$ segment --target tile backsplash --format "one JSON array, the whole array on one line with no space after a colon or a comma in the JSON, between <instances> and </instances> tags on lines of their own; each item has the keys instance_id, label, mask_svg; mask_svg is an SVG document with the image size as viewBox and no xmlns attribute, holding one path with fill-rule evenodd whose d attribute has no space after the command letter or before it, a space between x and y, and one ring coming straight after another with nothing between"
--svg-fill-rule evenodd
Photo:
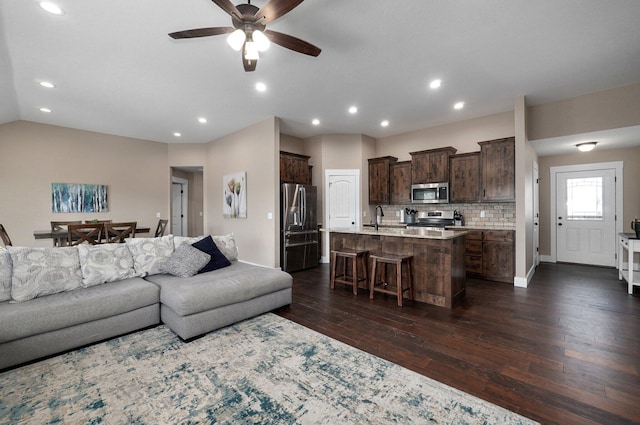
<instances>
[{"instance_id":1,"label":"tile backsplash","mask_svg":"<svg viewBox=\"0 0 640 425\"><path fill-rule=\"evenodd\" d=\"M383 205L384 217L382 217L382 223L398 223L399 219L396 213L407 208L413 209L419 212L436 210L449 211L456 210L463 215L464 226L470 227L489 228L515 229L515 203L470 203L466 204L450 204L424 205L417 204L399 205ZM371 212L373 215L363 220L363 222L369 222L375 218L374 207L376 206L371 206Z\"/></svg>"}]
</instances>

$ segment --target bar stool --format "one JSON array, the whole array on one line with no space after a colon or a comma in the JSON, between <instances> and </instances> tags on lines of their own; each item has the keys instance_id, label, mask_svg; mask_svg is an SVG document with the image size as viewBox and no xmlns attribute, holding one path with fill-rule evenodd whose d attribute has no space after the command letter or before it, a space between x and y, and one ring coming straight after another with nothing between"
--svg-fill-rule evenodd
<instances>
[{"instance_id":1,"label":"bar stool","mask_svg":"<svg viewBox=\"0 0 640 425\"><path fill-rule=\"evenodd\" d=\"M353 287L353 293L357 295L358 291L358 283L363 280L367 286L368 280L368 264L369 251L363 250L358 250L343 249L339 250L331 250L331 263L330 286L331 289L335 289L335 282L350 285ZM337 274L337 263L338 258L343 258L342 274ZM347 263L350 258L351 262L351 266L352 272L351 276L347 276ZM359 277L358 272L358 263L359 261L364 275L363 277Z\"/></svg>"},{"instance_id":2,"label":"bar stool","mask_svg":"<svg viewBox=\"0 0 640 425\"><path fill-rule=\"evenodd\" d=\"M370 288L370 299L374 299L374 292L384 293L397 296L397 300L398 306L402 307L403 303L403 295L405 291L409 292L409 299L413 301L413 296L412 277L411 272L413 256L407 256L387 254L373 254L370 257L372 260ZM386 264L396 265L396 286L395 290L391 290L387 289L388 283L384 281L386 277ZM402 270L402 265L406 265L407 287L403 289ZM378 264L382 265L382 281L376 282Z\"/></svg>"}]
</instances>

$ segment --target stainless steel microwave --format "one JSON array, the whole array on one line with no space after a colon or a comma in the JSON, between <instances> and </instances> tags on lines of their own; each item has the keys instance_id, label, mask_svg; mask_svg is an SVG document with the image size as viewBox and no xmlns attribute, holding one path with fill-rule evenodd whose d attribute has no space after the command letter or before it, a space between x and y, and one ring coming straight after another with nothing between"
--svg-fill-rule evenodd
<instances>
[{"instance_id":1,"label":"stainless steel microwave","mask_svg":"<svg viewBox=\"0 0 640 425\"><path fill-rule=\"evenodd\" d=\"M412 203L423 203L428 204L445 203L449 203L449 184L444 182L440 183L416 184L411 186L411 197Z\"/></svg>"}]
</instances>

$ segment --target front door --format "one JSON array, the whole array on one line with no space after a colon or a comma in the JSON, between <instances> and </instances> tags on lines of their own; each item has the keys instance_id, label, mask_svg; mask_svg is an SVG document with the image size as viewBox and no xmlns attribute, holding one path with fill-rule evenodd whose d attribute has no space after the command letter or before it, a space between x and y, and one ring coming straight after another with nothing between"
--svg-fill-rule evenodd
<instances>
[{"instance_id":1,"label":"front door","mask_svg":"<svg viewBox=\"0 0 640 425\"><path fill-rule=\"evenodd\" d=\"M561 172L557 173L556 182L556 203L557 261L605 266L615 266L616 215L616 186L615 181L616 173L615 169L602 169L600 170Z\"/></svg>"}]
</instances>

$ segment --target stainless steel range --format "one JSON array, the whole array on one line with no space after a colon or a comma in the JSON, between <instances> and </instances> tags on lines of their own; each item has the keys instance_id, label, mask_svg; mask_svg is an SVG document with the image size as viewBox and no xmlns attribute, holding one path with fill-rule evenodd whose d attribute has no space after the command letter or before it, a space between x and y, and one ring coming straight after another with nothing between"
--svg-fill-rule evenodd
<instances>
[{"instance_id":1,"label":"stainless steel range","mask_svg":"<svg viewBox=\"0 0 640 425\"><path fill-rule=\"evenodd\" d=\"M409 227L419 227L426 228L430 230L443 230L447 227L455 226L454 211L429 211L425 212L418 212L417 221L406 225Z\"/></svg>"}]
</instances>

